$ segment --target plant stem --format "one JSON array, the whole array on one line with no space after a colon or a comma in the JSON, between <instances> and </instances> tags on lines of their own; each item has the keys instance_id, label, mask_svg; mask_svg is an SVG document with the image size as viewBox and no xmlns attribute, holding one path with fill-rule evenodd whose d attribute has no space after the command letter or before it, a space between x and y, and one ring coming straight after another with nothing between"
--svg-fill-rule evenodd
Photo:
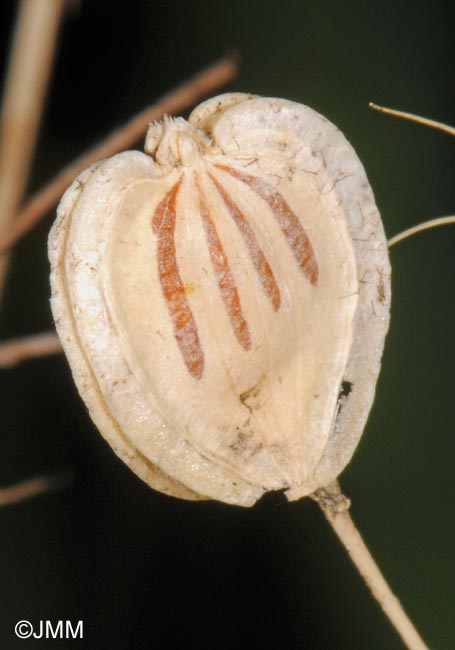
<instances>
[{"instance_id":1,"label":"plant stem","mask_svg":"<svg viewBox=\"0 0 455 650\"><path fill-rule=\"evenodd\" d=\"M79 173L98 160L108 157L130 147L145 134L148 123L162 118L164 113L173 114L184 110L229 81L233 79L237 71L235 57L228 55L217 61L159 99L152 105L143 110L109 135L102 141L70 163L28 201L16 216L14 222L6 232L0 232L0 252L6 250L35 225L58 201L63 193Z\"/></svg>"},{"instance_id":2,"label":"plant stem","mask_svg":"<svg viewBox=\"0 0 455 650\"><path fill-rule=\"evenodd\" d=\"M414 122L440 130L451 135L455 135L455 127L433 120L426 118L407 112L389 108L370 102L369 107L379 112L380 112Z\"/></svg>"},{"instance_id":3,"label":"plant stem","mask_svg":"<svg viewBox=\"0 0 455 650\"><path fill-rule=\"evenodd\" d=\"M447 216L433 219L422 223L405 230L389 239L387 243L389 248L393 246L403 240L408 238L413 235L425 230L434 228L439 226L451 224L455 224L455 215Z\"/></svg>"},{"instance_id":4,"label":"plant stem","mask_svg":"<svg viewBox=\"0 0 455 650\"><path fill-rule=\"evenodd\" d=\"M65 7L65 0L22 0L20 7L16 26L3 98L0 127L1 138L0 145L0 235L8 228L22 200L29 173L51 68L60 21ZM0 298L8 263L8 255L0 255Z\"/></svg>"},{"instance_id":5,"label":"plant stem","mask_svg":"<svg viewBox=\"0 0 455 650\"><path fill-rule=\"evenodd\" d=\"M319 505L332 528L344 547L363 579L386 616L409 650L429 650L403 608L399 600L392 591L371 554L348 512L349 500L343 495L337 481L326 488L317 491L312 497Z\"/></svg>"},{"instance_id":6,"label":"plant stem","mask_svg":"<svg viewBox=\"0 0 455 650\"><path fill-rule=\"evenodd\" d=\"M62 347L59 339L55 331L50 331L35 335L7 340L0 342L0 368L4 368L11 367L27 359L45 356L62 352Z\"/></svg>"},{"instance_id":7,"label":"plant stem","mask_svg":"<svg viewBox=\"0 0 455 650\"><path fill-rule=\"evenodd\" d=\"M45 493L62 489L68 486L73 481L74 475L74 470L70 467L66 467L56 474L47 476L39 476L28 479L10 486L0 488L0 507L14 504Z\"/></svg>"}]
</instances>

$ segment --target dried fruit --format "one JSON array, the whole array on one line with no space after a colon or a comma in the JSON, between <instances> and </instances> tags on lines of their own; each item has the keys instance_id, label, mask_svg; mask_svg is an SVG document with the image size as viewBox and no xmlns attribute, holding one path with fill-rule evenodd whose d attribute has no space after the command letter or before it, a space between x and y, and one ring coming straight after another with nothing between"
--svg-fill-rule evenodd
<instances>
[{"instance_id":1,"label":"dried fruit","mask_svg":"<svg viewBox=\"0 0 455 650\"><path fill-rule=\"evenodd\" d=\"M49 244L52 273L52 307L57 328L79 390L97 427L118 455L153 488L184 498L212 498L240 505L252 505L265 491L284 489L289 500L299 498L331 483L348 463L362 433L372 403L389 316L390 270L382 223L360 160L339 130L309 107L283 100L228 93L201 104L186 121L178 117L150 125L144 153L129 151L97 163L78 177L62 198Z\"/></svg>"}]
</instances>

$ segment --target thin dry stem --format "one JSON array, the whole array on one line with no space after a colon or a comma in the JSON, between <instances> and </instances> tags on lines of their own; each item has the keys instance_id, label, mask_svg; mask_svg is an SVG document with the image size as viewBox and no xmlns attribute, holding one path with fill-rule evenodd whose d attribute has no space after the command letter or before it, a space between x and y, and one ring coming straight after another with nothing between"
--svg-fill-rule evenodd
<instances>
[{"instance_id":1,"label":"thin dry stem","mask_svg":"<svg viewBox=\"0 0 455 650\"><path fill-rule=\"evenodd\" d=\"M74 472L71 467L67 467L56 474L48 476L38 476L7 487L0 488L0 507L14 504L31 498L41 494L59 490L68 486L73 480L74 476Z\"/></svg>"},{"instance_id":2,"label":"thin dry stem","mask_svg":"<svg viewBox=\"0 0 455 650\"><path fill-rule=\"evenodd\" d=\"M374 597L381 607L384 613L404 642L408 650L429 650L406 613L397 597L392 591L368 549L348 512L349 502L341 492L337 482L326 488L318 491L313 496L321 508L327 520L343 545Z\"/></svg>"},{"instance_id":3,"label":"thin dry stem","mask_svg":"<svg viewBox=\"0 0 455 650\"><path fill-rule=\"evenodd\" d=\"M60 172L41 190L30 199L17 215L14 222L8 230L0 236L0 251L6 250L37 223L58 201L65 190L79 173L98 160L110 156L131 146L145 134L148 123L161 118L164 113L173 114L184 110L193 105L202 98L233 79L237 71L236 58L230 55L219 60L161 98L151 106L143 110L97 145L73 161Z\"/></svg>"},{"instance_id":4,"label":"thin dry stem","mask_svg":"<svg viewBox=\"0 0 455 650\"><path fill-rule=\"evenodd\" d=\"M387 108L376 104L370 101L369 106L373 109L377 111L421 124L427 126L441 130L444 132L455 136L455 128L451 126L436 121L403 111ZM388 240L388 244L389 248L413 235L425 230L444 225L455 223L455 216L447 216L430 220L417 225L399 233Z\"/></svg>"},{"instance_id":5,"label":"thin dry stem","mask_svg":"<svg viewBox=\"0 0 455 650\"><path fill-rule=\"evenodd\" d=\"M59 26L65 4L64 0L22 0L19 11L5 87L0 126L1 139L0 146L0 236L9 226L22 200L28 176L36 141L36 137L42 113L44 98L48 83ZM3 254L0 258L0 297L2 292L9 257Z\"/></svg>"},{"instance_id":6,"label":"thin dry stem","mask_svg":"<svg viewBox=\"0 0 455 650\"><path fill-rule=\"evenodd\" d=\"M425 230L434 228L440 226L455 223L455 215L447 216L433 219L422 223L405 230L389 239L387 243L389 248L393 246L399 242L408 238L413 235Z\"/></svg>"},{"instance_id":7,"label":"thin dry stem","mask_svg":"<svg viewBox=\"0 0 455 650\"><path fill-rule=\"evenodd\" d=\"M450 126L443 123L406 112L381 106L370 101L369 106L376 111L384 113L424 125L432 127L452 135L455 135L455 127Z\"/></svg>"},{"instance_id":8,"label":"thin dry stem","mask_svg":"<svg viewBox=\"0 0 455 650\"><path fill-rule=\"evenodd\" d=\"M13 339L0 343L0 368L4 368L11 367L27 359L45 356L62 352L62 347L60 341L57 335L54 331L50 331L31 336Z\"/></svg>"}]
</instances>

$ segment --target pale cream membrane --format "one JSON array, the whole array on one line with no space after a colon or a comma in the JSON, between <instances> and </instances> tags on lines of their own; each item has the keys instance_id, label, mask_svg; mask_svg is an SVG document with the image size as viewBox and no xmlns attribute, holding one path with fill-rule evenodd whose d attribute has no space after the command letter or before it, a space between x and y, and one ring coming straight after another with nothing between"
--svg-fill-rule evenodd
<instances>
[{"instance_id":1,"label":"pale cream membrane","mask_svg":"<svg viewBox=\"0 0 455 650\"><path fill-rule=\"evenodd\" d=\"M97 427L118 455L147 483L162 492L189 499L210 498L245 506L251 505L266 491L281 489L293 501L331 483L348 463L361 436L372 404L390 310L390 268L383 227L362 164L338 128L307 106L284 100L229 93L202 103L187 120L168 118L149 127L144 154L130 150L98 163L81 174L63 196L49 240L53 310L56 326L79 390Z\"/></svg>"}]
</instances>

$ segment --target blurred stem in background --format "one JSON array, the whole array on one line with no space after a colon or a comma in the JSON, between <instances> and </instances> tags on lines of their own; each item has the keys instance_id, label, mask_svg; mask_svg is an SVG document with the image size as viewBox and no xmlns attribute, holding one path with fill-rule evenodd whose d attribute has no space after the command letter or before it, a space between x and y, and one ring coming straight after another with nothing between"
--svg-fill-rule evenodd
<instances>
[{"instance_id":1,"label":"blurred stem in background","mask_svg":"<svg viewBox=\"0 0 455 650\"><path fill-rule=\"evenodd\" d=\"M0 124L0 235L8 228L23 198L28 179L39 127L43 111L43 105L50 76L59 29L65 6L65 0L22 0L20 4L3 97ZM2 297L9 256L3 252L0 257L0 301Z\"/></svg>"}]
</instances>

